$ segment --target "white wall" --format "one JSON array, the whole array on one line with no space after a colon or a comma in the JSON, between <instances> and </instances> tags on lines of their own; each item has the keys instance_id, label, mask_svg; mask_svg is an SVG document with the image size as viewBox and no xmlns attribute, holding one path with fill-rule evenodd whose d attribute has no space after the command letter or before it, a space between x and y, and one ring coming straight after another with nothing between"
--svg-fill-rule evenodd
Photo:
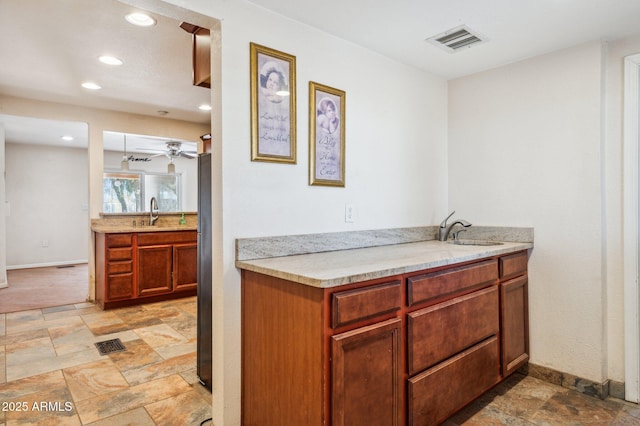
<instances>
[{"instance_id":1,"label":"white wall","mask_svg":"<svg viewBox=\"0 0 640 426\"><path fill-rule=\"evenodd\" d=\"M6 218L7 236L7 264L9 268L42 266L82 262L86 262L88 258L87 246L89 241L88 170L88 158L86 149L20 144L6 142L6 197L10 207L10 215ZM43 247L43 241L48 241L48 247Z\"/></svg>"},{"instance_id":2,"label":"white wall","mask_svg":"<svg viewBox=\"0 0 640 426\"><path fill-rule=\"evenodd\" d=\"M237 425L240 421L240 293L240 274L234 265L234 242L236 238L260 236L423 225L440 221L446 212L446 123L446 82L432 76L242 1L191 0L174 2L222 20L221 76L222 80L222 139L213 145L214 171L214 369L213 422L222 425ZM250 162L249 45L251 41L297 56L297 115L298 165L288 165ZM308 81L314 81L346 91L346 188L308 187ZM356 206L357 220L352 224L344 223L344 209L347 202ZM213 87L214 105L217 91Z\"/></svg>"},{"instance_id":3,"label":"white wall","mask_svg":"<svg viewBox=\"0 0 640 426\"><path fill-rule=\"evenodd\" d=\"M173 159L176 168L176 173L181 176L181 199L182 211L195 212L197 209L197 158L189 159L182 157ZM167 173L168 160L166 156L152 157L151 155L134 153L134 157L139 158L151 157L151 161L147 162L130 162L130 170L134 171L136 170L148 172ZM119 170L121 161L123 156L122 152L104 151L104 167L106 171L113 170ZM149 211L149 207L146 203L144 206L145 211ZM149 193L146 198L150 198Z\"/></svg>"},{"instance_id":4,"label":"white wall","mask_svg":"<svg viewBox=\"0 0 640 426\"><path fill-rule=\"evenodd\" d=\"M6 208L5 199L6 201L5 176L5 132L4 125L0 122L0 288L7 288L6 258L6 221L5 223Z\"/></svg>"},{"instance_id":5,"label":"white wall","mask_svg":"<svg viewBox=\"0 0 640 426\"><path fill-rule=\"evenodd\" d=\"M605 235L604 220L602 134L602 52L600 43L592 43L553 53L452 81L449 85L449 205L472 223L535 226L535 246L530 261L529 293L531 362L599 382L607 380L606 280L603 260Z\"/></svg>"}]
</instances>

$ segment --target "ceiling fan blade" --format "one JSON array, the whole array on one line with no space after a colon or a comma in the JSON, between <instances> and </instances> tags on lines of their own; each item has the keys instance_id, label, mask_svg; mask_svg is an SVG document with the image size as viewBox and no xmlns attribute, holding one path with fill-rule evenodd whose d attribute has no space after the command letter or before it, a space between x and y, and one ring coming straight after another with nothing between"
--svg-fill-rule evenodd
<instances>
[{"instance_id":1,"label":"ceiling fan blade","mask_svg":"<svg viewBox=\"0 0 640 426\"><path fill-rule=\"evenodd\" d=\"M181 156L186 158L191 159L195 158L195 155L182 151L178 154Z\"/></svg>"},{"instance_id":2,"label":"ceiling fan blade","mask_svg":"<svg viewBox=\"0 0 640 426\"><path fill-rule=\"evenodd\" d=\"M162 152L162 153L155 154L150 157L152 158L154 157L167 156L167 153Z\"/></svg>"}]
</instances>

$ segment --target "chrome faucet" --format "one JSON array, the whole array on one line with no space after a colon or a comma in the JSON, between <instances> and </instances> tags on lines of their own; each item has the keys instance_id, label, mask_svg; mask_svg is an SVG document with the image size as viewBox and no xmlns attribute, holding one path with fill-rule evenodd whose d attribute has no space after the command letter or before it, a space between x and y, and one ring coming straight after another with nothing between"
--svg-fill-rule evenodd
<instances>
[{"instance_id":1,"label":"chrome faucet","mask_svg":"<svg viewBox=\"0 0 640 426\"><path fill-rule=\"evenodd\" d=\"M454 211L442 221L439 228L439 232L438 236L440 241L447 241L450 232L453 227L457 224L459 224L466 228L470 227L472 224L464 220L460 219L453 222L449 225L447 225L447 220L451 218L455 212Z\"/></svg>"},{"instance_id":2,"label":"chrome faucet","mask_svg":"<svg viewBox=\"0 0 640 426\"><path fill-rule=\"evenodd\" d=\"M152 197L150 201L150 218L149 225L154 225L154 223L158 220L159 216L158 206L157 201L155 197Z\"/></svg>"}]
</instances>

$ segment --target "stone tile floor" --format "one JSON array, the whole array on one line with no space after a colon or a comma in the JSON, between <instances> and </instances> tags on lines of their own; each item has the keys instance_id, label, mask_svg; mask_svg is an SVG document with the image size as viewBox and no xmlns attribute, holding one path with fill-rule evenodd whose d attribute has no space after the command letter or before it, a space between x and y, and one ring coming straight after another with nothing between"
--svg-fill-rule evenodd
<instances>
[{"instance_id":1,"label":"stone tile floor","mask_svg":"<svg viewBox=\"0 0 640 426\"><path fill-rule=\"evenodd\" d=\"M195 297L107 311L88 303L0 314L0 426L40 424L53 425L172 425L197 425L211 417L211 394L199 384L196 375L196 308ZM568 425L640 425L640 407L614 398L602 400L531 377L515 374L447 421L444 426L531 425L545 426ZM93 343L118 337L126 347L126 351L101 356Z\"/></svg>"},{"instance_id":2,"label":"stone tile floor","mask_svg":"<svg viewBox=\"0 0 640 426\"><path fill-rule=\"evenodd\" d=\"M606 425L640 425L640 409L638 405L613 398L603 400L529 376L514 374L506 380L444 423L444 426L478 426L501 425L551 426Z\"/></svg>"},{"instance_id":3,"label":"stone tile floor","mask_svg":"<svg viewBox=\"0 0 640 426\"><path fill-rule=\"evenodd\" d=\"M60 425L196 425L211 417L211 395L198 381L196 374L196 308L195 297L106 311L90 303L86 303L0 314L0 426L37 424ZM124 351L101 356L94 343L115 338L119 338L126 348Z\"/></svg>"}]
</instances>

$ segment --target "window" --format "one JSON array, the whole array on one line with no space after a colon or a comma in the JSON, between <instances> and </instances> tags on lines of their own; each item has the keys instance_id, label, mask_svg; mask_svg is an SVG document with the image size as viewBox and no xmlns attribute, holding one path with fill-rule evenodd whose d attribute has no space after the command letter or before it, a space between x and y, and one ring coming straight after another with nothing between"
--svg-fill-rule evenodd
<instances>
[{"instance_id":1,"label":"window","mask_svg":"<svg viewBox=\"0 0 640 426\"><path fill-rule=\"evenodd\" d=\"M169 174L134 172L105 172L103 178L103 213L147 212L151 197L157 197L159 212L177 212L181 210L180 191L180 174Z\"/></svg>"}]
</instances>

